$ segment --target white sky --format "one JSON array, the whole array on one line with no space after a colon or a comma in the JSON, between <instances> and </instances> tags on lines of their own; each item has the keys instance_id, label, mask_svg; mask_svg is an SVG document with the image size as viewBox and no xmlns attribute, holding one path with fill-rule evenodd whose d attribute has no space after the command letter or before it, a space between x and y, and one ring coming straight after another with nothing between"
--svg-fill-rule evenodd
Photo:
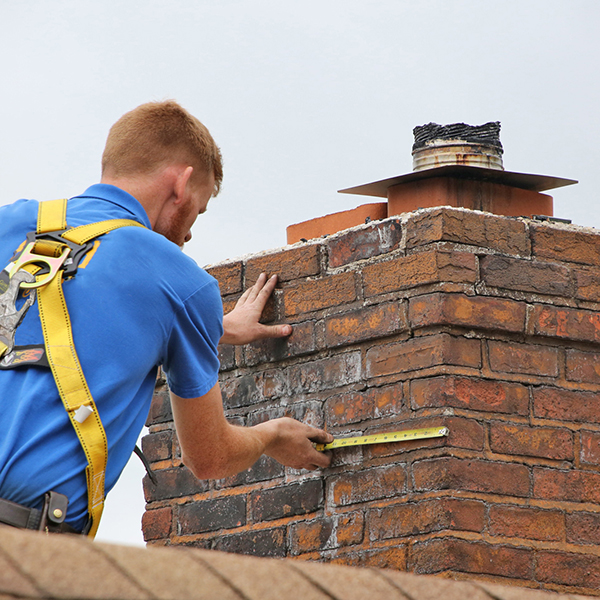
<instances>
[{"instance_id":1,"label":"white sky","mask_svg":"<svg viewBox=\"0 0 600 600\"><path fill-rule=\"evenodd\" d=\"M0 79L1 83L0 204L24 197L43 199L76 195L99 179L100 156L108 129L119 116L144 101L174 97L208 126L224 154L225 176L222 192L194 228L194 238L187 251L202 265L286 244L285 226L371 201L366 197L336 194L336 190L409 172L411 167L412 128L429 122L478 124L500 120L505 169L577 179L580 184L554 191L555 215L600 229L599 189L600 85L597 71L600 43L600 2L596 0L317 0L166 0L19 0L0 0ZM139 524L143 505L140 467L134 465L111 496L98 539L142 544Z\"/></svg>"}]
</instances>

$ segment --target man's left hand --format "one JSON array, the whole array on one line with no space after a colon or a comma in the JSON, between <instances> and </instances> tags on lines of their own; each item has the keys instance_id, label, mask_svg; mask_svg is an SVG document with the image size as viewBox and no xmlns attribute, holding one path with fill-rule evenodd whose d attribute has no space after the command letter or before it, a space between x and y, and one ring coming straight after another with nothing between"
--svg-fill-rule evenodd
<instances>
[{"instance_id":1,"label":"man's left hand","mask_svg":"<svg viewBox=\"0 0 600 600\"><path fill-rule=\"evenodd\" d=\"M285 337L292 333L292 327L288 324L267 326L259 322L266 303L273 291L277 281L277 275L272 275L268 280L265 273L261 273L256 283L245 291L236 304L233 310L223 317L224 334L219 342L227 344L243 345L259 339Z\"/></svg>"}]
</instances>

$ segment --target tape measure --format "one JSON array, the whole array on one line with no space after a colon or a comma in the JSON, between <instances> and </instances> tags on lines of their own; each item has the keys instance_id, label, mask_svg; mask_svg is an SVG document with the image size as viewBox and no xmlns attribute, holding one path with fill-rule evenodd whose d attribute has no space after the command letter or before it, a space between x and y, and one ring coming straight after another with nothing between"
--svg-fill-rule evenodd
<instances>
[{"instance_id":1,"label":"tape measure","mask_svg":"<svg viewBox=\"0 0 600 600\"><path fill-rule=\"evenodd\" d=\"M417 439L423 439L448 436L450 430L446 427L434 427L421 429L390 432L357 437L343 438L339 438L328 444L315 444L316 451L323 451L338 448L373 444L397 442L407 441Z\"/></svg>"}]
</instances>

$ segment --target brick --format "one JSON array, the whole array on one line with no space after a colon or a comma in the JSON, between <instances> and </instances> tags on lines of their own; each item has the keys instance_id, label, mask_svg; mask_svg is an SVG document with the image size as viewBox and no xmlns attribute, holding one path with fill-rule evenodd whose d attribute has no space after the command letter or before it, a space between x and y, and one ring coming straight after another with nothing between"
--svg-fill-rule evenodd
<instances>
[{"instance_id":1,"label":"brick","mask_svg":"<svg viewBox=\"0 0 600 600\"><path fill-rule=\"evenodd\" d=\"M492 422L490 426L490 447L493 452L512 455L531 456L557 460L572 460L574 456L573 443L573 434L570 430L562 428L537 427L509 424L501 422Z\"/></svg>"},{"instance_id":2,"label":"brick","mask_svg":"<svg viewBox=\"0 0 600 600\"><path fill-rule=\"evenodd\" d=\"M420 252L415 254L365 266L363 270L364 293L366 297L407 289L422 285L440 282L473 283L477 280L477 267L476 258L473 254L462 252L445 252L437 251Z\"/></svg>"},{"instance_id":3,"label":"brick","mask_svg":"<svg viewBox=\"0 0 600 600\"><path fill-rule=\"evenodd\" d=\"M580 459L582 463L594 465L600 465L600 432L582 430L580 433Z\"/></svg>"},{"instance_id":4,"label":"brick","mask_svg":"<svg viewBox=\"0 0 600 600\"><path fill-rule=\"evenodd\" d=\"M335 237L327 243L328 264L332 268L342 266L356 261L370 258L391 252L399 247L402 236L401 220L395 219L373 224L372 226L353 230Z\"/></svg>"},{"instance_id":5,"label":"brick","mask_svg":"<svg viewBox=\"0 0 600 600\"><path fill-rule=\"evenodd\" d=\"M145 541L168 538L172 530L172 507L165 507L153 510L147 510L142 516L142 529Z\"/></svg>"},{"instance_id":6,"label":"brick","mask_svg":"<svg viewBox=\"0 0 600 600\"><path fill-rule=\"evenodd\" d=\"M168 389L154 394L151 405L148 417L145 425L149 427L152 425L168 422L173 420L169 394Z\"/></svg>"},{"instance_id":7,"label":"brick","mask_svg":"<svg viewBox=\"0 0 600 600\"><path fill-rule=\"evenodd\" d=\"M535 574L536 580L543 582L561 585L568 585L597 590L600 586L600 557L573 553L545 551L540 551L537 557L537 564Z\"/></svg>"},{"instance_id":8,"label":"brick","mask_svg":"<svg viewBox=\"0 0 600 600\"><path fill-rule=\"evenodd\" d=\"M335 539L336 546L345 546L359 544L363 541L364 535L364 516L362 512L355 512L353 513L342 514L336 516Z\"/></svg>"},{"instance_id":9,"label":"brick","mask_svg":"<svg viewBox=\"0 0 600 600\"><path fill-rule=\"evenodd\" d=\"M289 392L293 395L338 388L360 381L361 375L361 366L360 353L346 353L329 358L322 359L296 365L288 369Z\"/></svg>"},{"instance_id":10,"label":"brick","mask_svg":"<svg viewBox=\"0 0 600 600\"><path fill-rule=\"evenodd\" d=\"M535 468L533 474L533 491L534 497L549 500L600 503L600 473L587 471L564 470L541 468Z\"/></svg>"},{"instance_id":11,"label":"brick","mask_svg":"<svg viewBox=\"0 0 600 600\"><path fill-rule=\"evenodd\" d=\"M151 463L169 459L172 458L173 440L174 434L174 430L166 430L160 432L148 434L142 438L142 449L146 457Z\"/></svg>"},{"instance_id":12,"label":"brick","mask_svg":"<svg viewBox=\"0 0 600 600\"><path fill-rule=\"evenodd\" d=\"M259 392L256 376L248 374L240 377L230 378L221 381L220 386L223 399L223 404L225 409L232 409L251 405L263 400Z\"/></svg>"},{"instance_id":13,"label":"brick","mask_svg":"<svg viewBox=\"0 0 600 600\"><path fill-rule=\"evenodd\" d=\"M566 538L568 542L575 544L587 544L600 545L600 514L587 512L579 513L566 514Z\"/></svg>"},{"instance_id":14,"label":"brick","mask_svg":"<svg viewBox=\"0 0 600 600\"><path fill-rule=\"evenodd\" d=\"M419 370L440 365L451 365L481 368L481 345L479 340L451 336L447 334L439 334L431 336L420 337L397 343L375 346L367 351L366 368L368 377L376 377Z\"/></svg>"},{"instance_id":15,"label":"brick","mask_svg":"<svg viewBox=\"0 0 600 600\"><path fill-rule=\"evenodd\" d=\"M292 333L289 337L283 338L270 338L254 342L246 345L244 349L246 366L254 366L261 363L281 361L287 358L314 353L316 349L315 328L315 323L311 321L302 323L294 324Z\"/></svg>"},{"instance_id":16,"label":"brick","mask_svg":"<svg viewBox=\"0 0 600 600\"><path fill-rule=\"evenodd\" d=\"M225 264L207 268L207 272L211 275L216 278L219 283L220 292L222 296L241 292L243 288L242 281L242 261L237 261L237 262Z\"/></svg>"},{"instance_id":17,"label":"brick","mask_svg":"<svg viewBox=\"0 0 600 600\"><path fill-rule=\"evenodd\" d=\"M566 350L566 376L567 380L582 383L587 383L600 384L600 353L582 352L578 350Z\"/></svg>"},{"instance_id":18,"label":"brick","mask_svg":"<svg viewBox=\"0 0 600 600\"><path fill-rule=\"evenodd\" d=\"M459 210L448 208L442 208L419 215L411 216L407 223L407 237L406 244L407 248L411 248L441 241L472 245L492 249L507 254L527 255L530 251L530 247L527 229L523 222L494 215L487 215L473 211Z\"/></svg>"},{"instance_id":19,"label":"brick","mask_svg":"<svg viewBox=\"0 0 600 600\"><path fill-rule=\"evenodd\" d=\"M529 391L527 387L520 384L489 380L449 376L444 376L411 381L411 404L414 409L434 407L450 407L488 412L497 412L507 414L527 415L529 411Z\"/></svg>"},{"instance_id":20,"label":"brick","mask_svg":"<svg viewBox=\"0 0 600 600\"><path fill-rule=\"evenodd\" d=\"M284 316L293 316L338 306L355 301L357 297L354 277L354 273L348 272L317 279L303 281L284 287Z\"/></svg>"},{"instance_id":21,"label":"brick","mask_svg":"<svg viewBox=\"0 0 600 600\"><path fill-rule=\"evenodd\" d=\"M574 391L551 387L533 388L533 412L536 417L546 418L566 421L600 423L600 417L600 392Z\"/></svg>"},{"instance_id":22,"label":"brick","mask_svg":"<svg viewBox=\"0 0 600 600\"><path fill-rule=\"evenodd\" d=\"M284 476L285 472L285 467L275 460L263 454L252 467L231 477L215 481L215 487L218 489L235 487L241 485L246 485L262 481L267 481L276 479Z\"/></svg>"},{"instance_id":23,"label":"brick","mask_svg":"<svg viewBox=\"0 0 600 600\"><path fill-rule=\"evenodd\" d=\"M455 325L475 329L497 330L515 332L520 332L524 330L526 314L526 305L520 302L499 298L476 296L468 296L460 294L434 293L409 299L409 323L414 328L443 325Z\"/></svg>"},{"instance_id":24,"label":"brick","mask_svg":"<svg viewBox=\"0 0 600 600\"><path fill-rule=\"evenodd\" d=\"M323 481L319 479L306 481L302 483L252 492L250 499L250 511L254 522L275 520L281 518L310 513L319 509L323 504Z\"/></svg>"},{"instance_id":25,"label":"brick","mask_svg":"<svg viewBox=\"0 0 600 600\"><path fill-rule=\"evenodd\" d=\"M220 371L226 371L230 370L235 367L235 346L228 344L219 344L218 349L218 356L220 364Z\"/></svg>"},{"instance_id":26,"label":"brick","mask_svg":"<svg viewBox=\"0 0 600 600\"><path fill-rule=\"evenodd\" d=\"M412 465L412 470L415 489L419 491L428 491L448 489L466 491L500 494L521 497L529 497L530 481L529 469L523 465L511 463L505 463L486 461L474 459L461 459L446 457L432 459L417 462Z\"/></svg>"},{"instance_id":27,"label":"brick","mask_svg":"<svg viewBox=\"0 0 600 600\"><path fill-rule=\"evenodd\" d=\"M329 488L328 499L335 506L345 506L394 496L406 492L406 469L404 464L384 467L346 473L340 476L332 477L329 481Z\"/></svg>"},{"instance_id":28,"label":"brick","mask_svg":"<svg viewBox=\"0 0 600 600\"><path fill-rule=\"evenodd\" d=\"M543 225L533 225L531 229L532 245L534 255L554 260L593 265L600 265L600 235L591 233Z\"/></svg>"},{"instance_id":29,"label":"brick","mask_svg":"<svg viewBox=\"0 0 600 600\"><path fill-rule=\"evenodd\" d=\"M568 297L573 295L574 288L569 269L562 265L551 263L506 257L497 255L483 256L480 260L482 280L487 286L533 293Z\"/></svg>"},{"instance_id":30,"label":"brick","mask_svg":"<svg viewBox=\"0 0 600 600\"><path fill-rule=\"evenodd\" d=\"M597 302L600 297L600 268L589 268L583 267L581 268L573 269L573 271L575 282L575 297L581 299L593 302Z\"/></svg>"},{"instance_id":31,"label":"brick","mask_svg":"<svg viewBox=\"0 0 600 600\"><path fill-rule=\"evenodd\" d=\"M348 392L328 398L325 404L326 423L331 426L344 425L400 413L403 406L403 397L402 384L367 389L362 392Z\"/></svg>"},{"instance_id":32,"label":"brick","mask_svg":"<svg viewBox=\"0 0 600 600\"><path fill-rule=\"evenodd\" d=\"M531 550L502 545L491 545L479 542L469 541L450 538L415 543L412 548L412 565L408 566L417 574L435 573L443 571L452 571L508 577L528 580L532 578L534 566L534 554Z\"/></svg>"},{"instance_id":33,"label":"brick","mask_svg":"<svg viewBox=\"0 0 600 600\"><path fill-rule=\"evenodd\" d=\"M497 536L523 538L532 540L555 541L563 541L565 536L565 516L561 511L545 510L534 508L509 506L505 505L491 505L489 511L489 522L488 531L490 535Z\"/></svg>"},{"instance_id":34,"label":"brick","mask_svg":"<svg viewBox=\"0 0 600 600\"><path fill-rule=\"evenodd\" d=\"M369 519L369 537L371 541L415 536L438 531L458 530L479 532L483 531L485 524L485 503L475 501L445 498L390 506L385 508L372 510Z\"/></svg>"},{"instance_id":35,"label":"brick","mask_svg":"<svg viewBox=\"0 0 600 600\"><path fill-rule=\"evenodd\" d=\"M355 550L338 555L332 558L328 558L328 562L332 564L341 564L349 566L366 568L389 569L405 571L407 568L407 560L408 554L406 545L366 550Z\"/></svg>"},{"instance_id":36,"label":"brick","mask_svg":"<svg viewBox=\"0 0 600 600\"><path fill-rule=\"evenodd\" d=\"M199 480L185 466L160 470L156 470L155 473L157 480L157 484L152 483L146 474L143 480L143 485L145 498L147 503L173 498L179 498L207 491L209 486L207 481Z\"/></svg>"},{"instance_id":37,"label":"brick","mask_svg":"<svg viewBox=\"0 0 600 600\"><path fill-rule=\"evenodd\" d=\"M405 305L394 303L389 303L355 310L349 313L330 317L325 320L325 346L330 348L383 337L408 329Z\"/></svg>"},{"instance_id":38,"label":"brick","mask_svg":"<svg viewBox=\"0 0 600 600\"><path fill-rule=\"evenodd\" d=\"M246 524L246 498L242 496L231 496L223 498L191 502L178 507L177 518L179 529L178 534L183 535L201 533L239 527Z\"/></svg>"},{"instance_id":39,"label":"brick","mask_svg":"<svg viewBox=\"0 0 600 600\"><path fill-rule=\"evenodd\" d=\"M523 344L493 341L488 341L490 366L493 371L499 372L554 377L558 376L558 350L552 347L529 344Z\"/></svg>"},{"instance_id":40,"label":"brick","mask_svg":"<svg viewBox=\"0 0 600 600\"><path fill-rule=\"evenodd\" d=\"M314 520L292 524L289 528L290 544L291 553L294 555L317 551L329 546L329 544L333 531L334 525L332 517L324 517Z\"/></svg>"},{"instance_id":41,"label":"brick","mask_svg":"<svg viewBox=\"0 0 600 600\"><path fill-rule=\"evenodd\" d=\"M248 555L264 557L282 558L286 556L286 542L285 527L271 529L254 531L247 531L231 535L219 536L214 543L212 547L213 550Z\"/></svg>"},{"instance_id":42,"label":"brick","mask_svg":"<svg viewBox=\"0 0 600 600\"><path fill-rule=\"evenodd\" d=\"M320 266L319 245L313 244L295 248L287 248L274 253L260 255L248 259L246 266L246 287L253 285L263 271L269 276L273 274L278 274L278 281L287 281L319 274Z\"/></svg>"},{"instance_id":43,"label":"brick","mask_svg":"<svg viewBox=\"0 0 600 600\"><path fill-rule=\"evenodd\" d=\"M564 338L574 340L594 342L600 342L600 312L566 308L562 308L544 305L539 305L534 307L532 318L534 334L551 337Z\"/></svg>"}]
</instances>

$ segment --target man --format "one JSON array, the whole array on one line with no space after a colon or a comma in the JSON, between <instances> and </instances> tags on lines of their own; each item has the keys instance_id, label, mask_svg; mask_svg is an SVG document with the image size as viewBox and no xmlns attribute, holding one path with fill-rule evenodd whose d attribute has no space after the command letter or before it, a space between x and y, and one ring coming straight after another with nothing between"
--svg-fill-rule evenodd
<instances>
[{"instance_id":1,"label":"man","mask_svg":"<svg viewBox=\"0 0 600 600\"><path fill-rule=\"evenodd\" d=\"M329 456L315 451L312 442L330 442L331 435L286 417L246 428L231 426L224 418L218 378L217 343L242 344L265 337L279 337L291 334L290 325L266 326L259 323L260 314L277 281L263 274L224 319L217 282L179 250L191 237L190 227L219 190L222 177L221 154L205 126L173 101L144 104L123 116L110 130L103 156L101 181L67 203L66 221L69 228L112 219L129 219L145 227L123 226L97 238L72 277L65 280L62 287L71 323L75 350L107 438L106 491L110 491L127 462L148 413L158 366L162 365L169 382L174 419L184 462L198 478L223 478L248 468L264 453L290 467L313 469L329 466ZM79 532L89 527L86 476L87 459L65 409L52 371L39 362L16 364L7 359L6 351L0 366L0 522L10 523L11 510L47 508L49 491L68 497L67 528ZM36 231L39 202L24 199L0 209L0 268L8 263L29 232ZM37 302L32 303L13 337L16 347L41 348L44 340ZM32 293L22 288L15 309L24 310Z\"/></svg>"}]
</instances>

